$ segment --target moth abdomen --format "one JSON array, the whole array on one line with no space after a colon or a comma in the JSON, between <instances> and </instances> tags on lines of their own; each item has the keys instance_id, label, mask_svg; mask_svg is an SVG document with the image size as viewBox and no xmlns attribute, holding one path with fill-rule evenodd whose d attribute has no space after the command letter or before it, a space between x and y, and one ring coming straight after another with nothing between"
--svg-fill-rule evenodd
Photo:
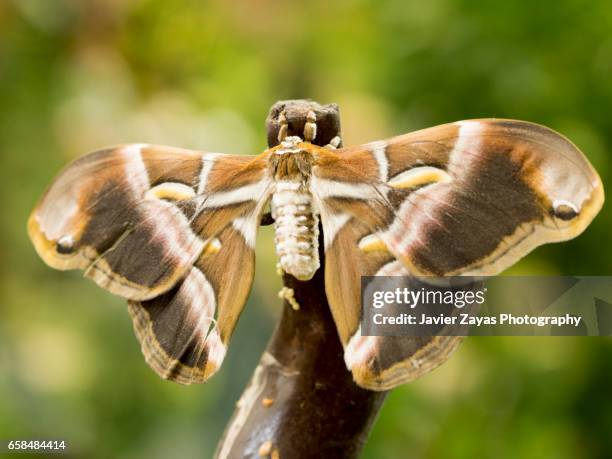
<instances>
[{"instance_id":1,"label":"moth abdomen","mask_svg":"<svg viewBox=\"0 0 612 459\"><path fill-rule=\"evenodd\" d=\"M319 229L318 231L319 218L313 206L312 196L301 181L278 181L271 199L271 209L274 220L276 250L282 270L301 280L307 280L311 278L319 267L318 245Z\"/></svg>"}]
</instances>

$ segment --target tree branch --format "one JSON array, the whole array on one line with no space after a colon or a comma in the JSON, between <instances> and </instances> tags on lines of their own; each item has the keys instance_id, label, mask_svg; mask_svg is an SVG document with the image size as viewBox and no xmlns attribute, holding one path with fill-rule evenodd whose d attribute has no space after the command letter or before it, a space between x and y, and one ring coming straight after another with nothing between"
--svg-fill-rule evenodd
<instances>
[{"instance_id":1,"label":"tree branch","mask_svg":"<svg viewBox=\"0 0 612 459\"><path fill-rule=\"evenodd\" d=\"M319 243L321 267L310 281L302 282L287 274L282 277L285 288L292 289L297 304L285 300L282 314L276 329L227 427L216 453L217 459L269 457L275 459L324 457L343 458L356 458L361 450L387 393L368 391L356 385L344 362L343 352L325 294L323 240ZM267 122L268 145L276 146L279 127L278 116L284 111L288 124L288 134L301 136L308 111L313 110L317 116L317 135L314 143L324 146L341 133L338 107L334 104L322 106L314 102L297 100L276 103L272 106Z\"/></svg>"}]
</instances>

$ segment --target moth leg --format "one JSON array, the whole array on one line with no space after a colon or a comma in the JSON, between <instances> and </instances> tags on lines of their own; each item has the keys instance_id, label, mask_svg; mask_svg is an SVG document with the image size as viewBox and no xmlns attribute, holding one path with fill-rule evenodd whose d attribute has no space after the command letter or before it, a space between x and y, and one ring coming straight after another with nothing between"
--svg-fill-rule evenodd
<instances>
[{"instance_id":1,"label":"moth leg","mask_svg":"<svg viewBox=\"0 0 612 459\"><path fill-rule=\"evenodd\" d=\"M307 118L304 127L303 135L306 142L312 142L315 138L317 133L316 114L314 111L310 110L307 114Z\"/></svg>"},{"instance_id":2,"label":"moth leg","mask_svg":"<svg viewBox=\"0 0 612 459\"><path fill-rule=\"evenodd\" d=\"M295 295L294 289L286 287L283 287L278 293L278 297L288 302L291 307L294 311L296 311L300 309L300 305L299 304L295 298L294 293Z\"/></svg>"},{"instance_id":3,"label":"moth leg","mask_svg":"<svg viewBox=\"0 0 612 459\"><path fill-rule=\"evenodd\" d=\"M288 122L284 111L280 113L278 120L280 127L278 133L278 141L279 143L283 141L284 141L287 136L288 130Z\"/></svg>"},{"instance_id":4,"label":"moth leg","mask_svg":"<svg viewBox=\"0 0 612 459\"><path fill-rule=\"evenodd\" d=\"M341 143L341 139L339 136L335 136L335 137L331 139L329 143L326 146L325 144L325 148L332 149L337 149Z\"/></svg>"}]
</instances>

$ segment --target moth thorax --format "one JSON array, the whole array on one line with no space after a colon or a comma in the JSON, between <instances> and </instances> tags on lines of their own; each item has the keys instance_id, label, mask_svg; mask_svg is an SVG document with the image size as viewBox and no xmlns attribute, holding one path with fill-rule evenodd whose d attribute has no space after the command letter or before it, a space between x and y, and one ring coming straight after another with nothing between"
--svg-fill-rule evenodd
<instances>
[{"instance_id":1,"label":"moth thorax","mask_svg":"<svg viewBox=\"0 0 612 459\"><path fill-rule=\"evenodd\" d=\"M282 269L300 280L307 280L311 278L319 267L318 241L319 233L319 217L313 206L312 197L302 181L277 181L271 201L271 211L274 219L276 252Z\"/></svg>"}]
</instances>

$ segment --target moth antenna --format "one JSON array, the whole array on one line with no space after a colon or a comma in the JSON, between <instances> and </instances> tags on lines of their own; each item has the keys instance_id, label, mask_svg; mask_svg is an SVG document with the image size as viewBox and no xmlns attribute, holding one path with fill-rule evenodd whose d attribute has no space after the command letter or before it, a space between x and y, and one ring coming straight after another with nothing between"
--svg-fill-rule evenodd
<instances>
[{"instance_id":1,"label":"moth antenna","mask_svg":"<svg viewBox=\"0 0 612 459\"><path fill-rule=\"evenodd\" d=\"M304 136L304 140L308 142L312 142L315 138L317 133L316 114L314 111L310 110L307 115L307 119L304 126L304 130L303 134Z\"/></svg>"},{"instance_id":2,"label":"moth antenna","mask_svg":"<svg viewBox=\"0 0 612 459\"><path fill-rule=\"evenodd\" d=\"M288 129L288 124L285 113L284 111L280 113L278 120L280 127L278 133L278 139L279 143L283 141L287 137Z\"/></svg>"},{"instance_id":3,"label":"moth antenna","mask_svg":"<svg viewBox=\"0 0 612 459\"><path fill-rule=\"evenodd\" d=\"M334 136L330 141L325 147L326 148L333 149L337 149L341 143L341 139L340 136Z\"/></svg>"}]
</instances>

